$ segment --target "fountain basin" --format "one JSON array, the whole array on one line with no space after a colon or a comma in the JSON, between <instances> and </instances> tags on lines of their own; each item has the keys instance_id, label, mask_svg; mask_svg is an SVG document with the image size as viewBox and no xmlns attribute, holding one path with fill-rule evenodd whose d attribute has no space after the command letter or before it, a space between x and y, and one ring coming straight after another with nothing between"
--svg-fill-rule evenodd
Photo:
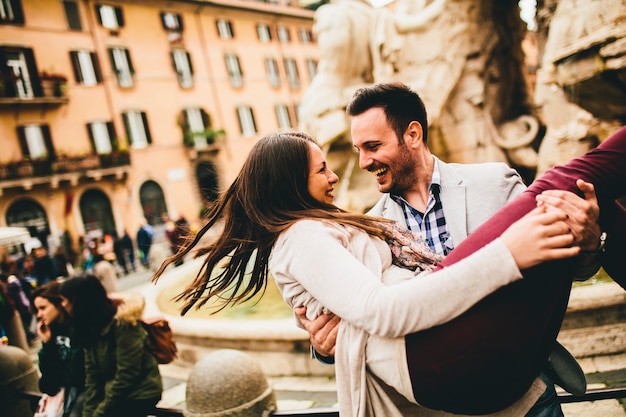
<instances>
[{"instance_id":1,"label":"fountain basin","mask_svg":"<svg viewBox=\"0 0 626 417\"><path fill-rule=\"evenodd\" d=\"M269 376L334 376L334 367L322 364L310 357L308 333L296 326L297 320L280 296L273 282L268 283L267 293L260 302L255 298L234 309L227 307L224 311L212 315L210 307L198 310L192 309L183 317L178 313L182 304L173 300L196 275L201 266L201 260L190 260L178 267L169 269L161 276L156 284L149 283L140 290L146 301L145 317L162 316L167 318L174 333L179 351L179 357L174 363L183 366L192 366L208 354L219 349L237 349L250 354L257 359L263 371Z\"/></svg>"}]
</instances>

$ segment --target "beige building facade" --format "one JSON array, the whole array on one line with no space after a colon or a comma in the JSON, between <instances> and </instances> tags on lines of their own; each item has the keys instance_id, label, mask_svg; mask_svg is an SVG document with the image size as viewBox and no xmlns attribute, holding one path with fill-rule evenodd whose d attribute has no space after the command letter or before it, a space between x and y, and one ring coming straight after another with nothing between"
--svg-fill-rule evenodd
<instances>
[{"instance_id":1,"label":"beige building facade","mask_svg":"<svg viewBox=\"0 0 626 417\"><path fill-rule=\"evenodd\" d=\"M296 128L298 103L316 72L318 53L312 34L313 11L279 0L270 3L250 0L220 1L178 1L136 0L120 1L0 0L0 226L27 226L33 236L53 246L63 243L77 249L79 237L120 236L126 229L133 238L144 216L158 231L163 229L163 213L198 223L202 208L233 180L251 146L265 133Z\"/></svg>"}]
</instances>

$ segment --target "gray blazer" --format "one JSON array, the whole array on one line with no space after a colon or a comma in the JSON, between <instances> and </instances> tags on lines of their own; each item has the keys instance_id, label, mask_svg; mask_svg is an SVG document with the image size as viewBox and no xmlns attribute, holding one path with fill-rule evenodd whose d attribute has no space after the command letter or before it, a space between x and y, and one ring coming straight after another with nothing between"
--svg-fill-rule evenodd
<instances>
[{"instance_id":1,"label":"gray blazer","mask_svg":"<svg viewBox=\"0 0 626 417\"><path fill-rule=\"evenodd\" d=\"M441 199L447 224L454 248L456 246L500 208L522 192L526 187L518 173L503 163L458 164L454 163L445 163L435 157L439 167L441 182ZM367 214L396 220L402 224L406 224L402 207L390 198L389 194L385 193Z\"/></svg>"}]
</instances>

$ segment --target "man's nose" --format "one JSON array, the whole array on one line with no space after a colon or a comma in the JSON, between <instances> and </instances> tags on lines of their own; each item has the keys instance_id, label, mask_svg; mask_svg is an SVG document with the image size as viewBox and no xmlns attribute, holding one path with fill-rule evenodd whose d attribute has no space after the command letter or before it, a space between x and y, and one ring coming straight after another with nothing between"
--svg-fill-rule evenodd
<instances>
[{"instance_id":1,"label":"man's nose","mask_svg":"<svg viewBox=\"0 0 626 417\"><path fill-rule=\"evenodd\" d=\"M364 152L360 152L359 155L359 167L364 170L368 168L372 163L372 159Z\"/></svg>"}]
</instances>

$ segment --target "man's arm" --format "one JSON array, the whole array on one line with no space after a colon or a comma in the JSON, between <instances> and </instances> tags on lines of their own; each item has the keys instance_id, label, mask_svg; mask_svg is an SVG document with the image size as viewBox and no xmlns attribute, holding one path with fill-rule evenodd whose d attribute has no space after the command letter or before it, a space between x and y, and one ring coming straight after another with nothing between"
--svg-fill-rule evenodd
<instances>
[{"instance_id":1,"label":"man's arm","mask_svg":"<svg viewBox=\"0 0 626 417\"><path fill-rule=\"evenodd\" d=\"M302 324L304 328L310 335L311 349L311 356L326 364L334 364L334 359L335 347L340 318L331 313L323 314L319 316L312 321L307 319L306 314L306 307L300 307L293 309L296 315Z\"/></svg>"}]
</instances>

